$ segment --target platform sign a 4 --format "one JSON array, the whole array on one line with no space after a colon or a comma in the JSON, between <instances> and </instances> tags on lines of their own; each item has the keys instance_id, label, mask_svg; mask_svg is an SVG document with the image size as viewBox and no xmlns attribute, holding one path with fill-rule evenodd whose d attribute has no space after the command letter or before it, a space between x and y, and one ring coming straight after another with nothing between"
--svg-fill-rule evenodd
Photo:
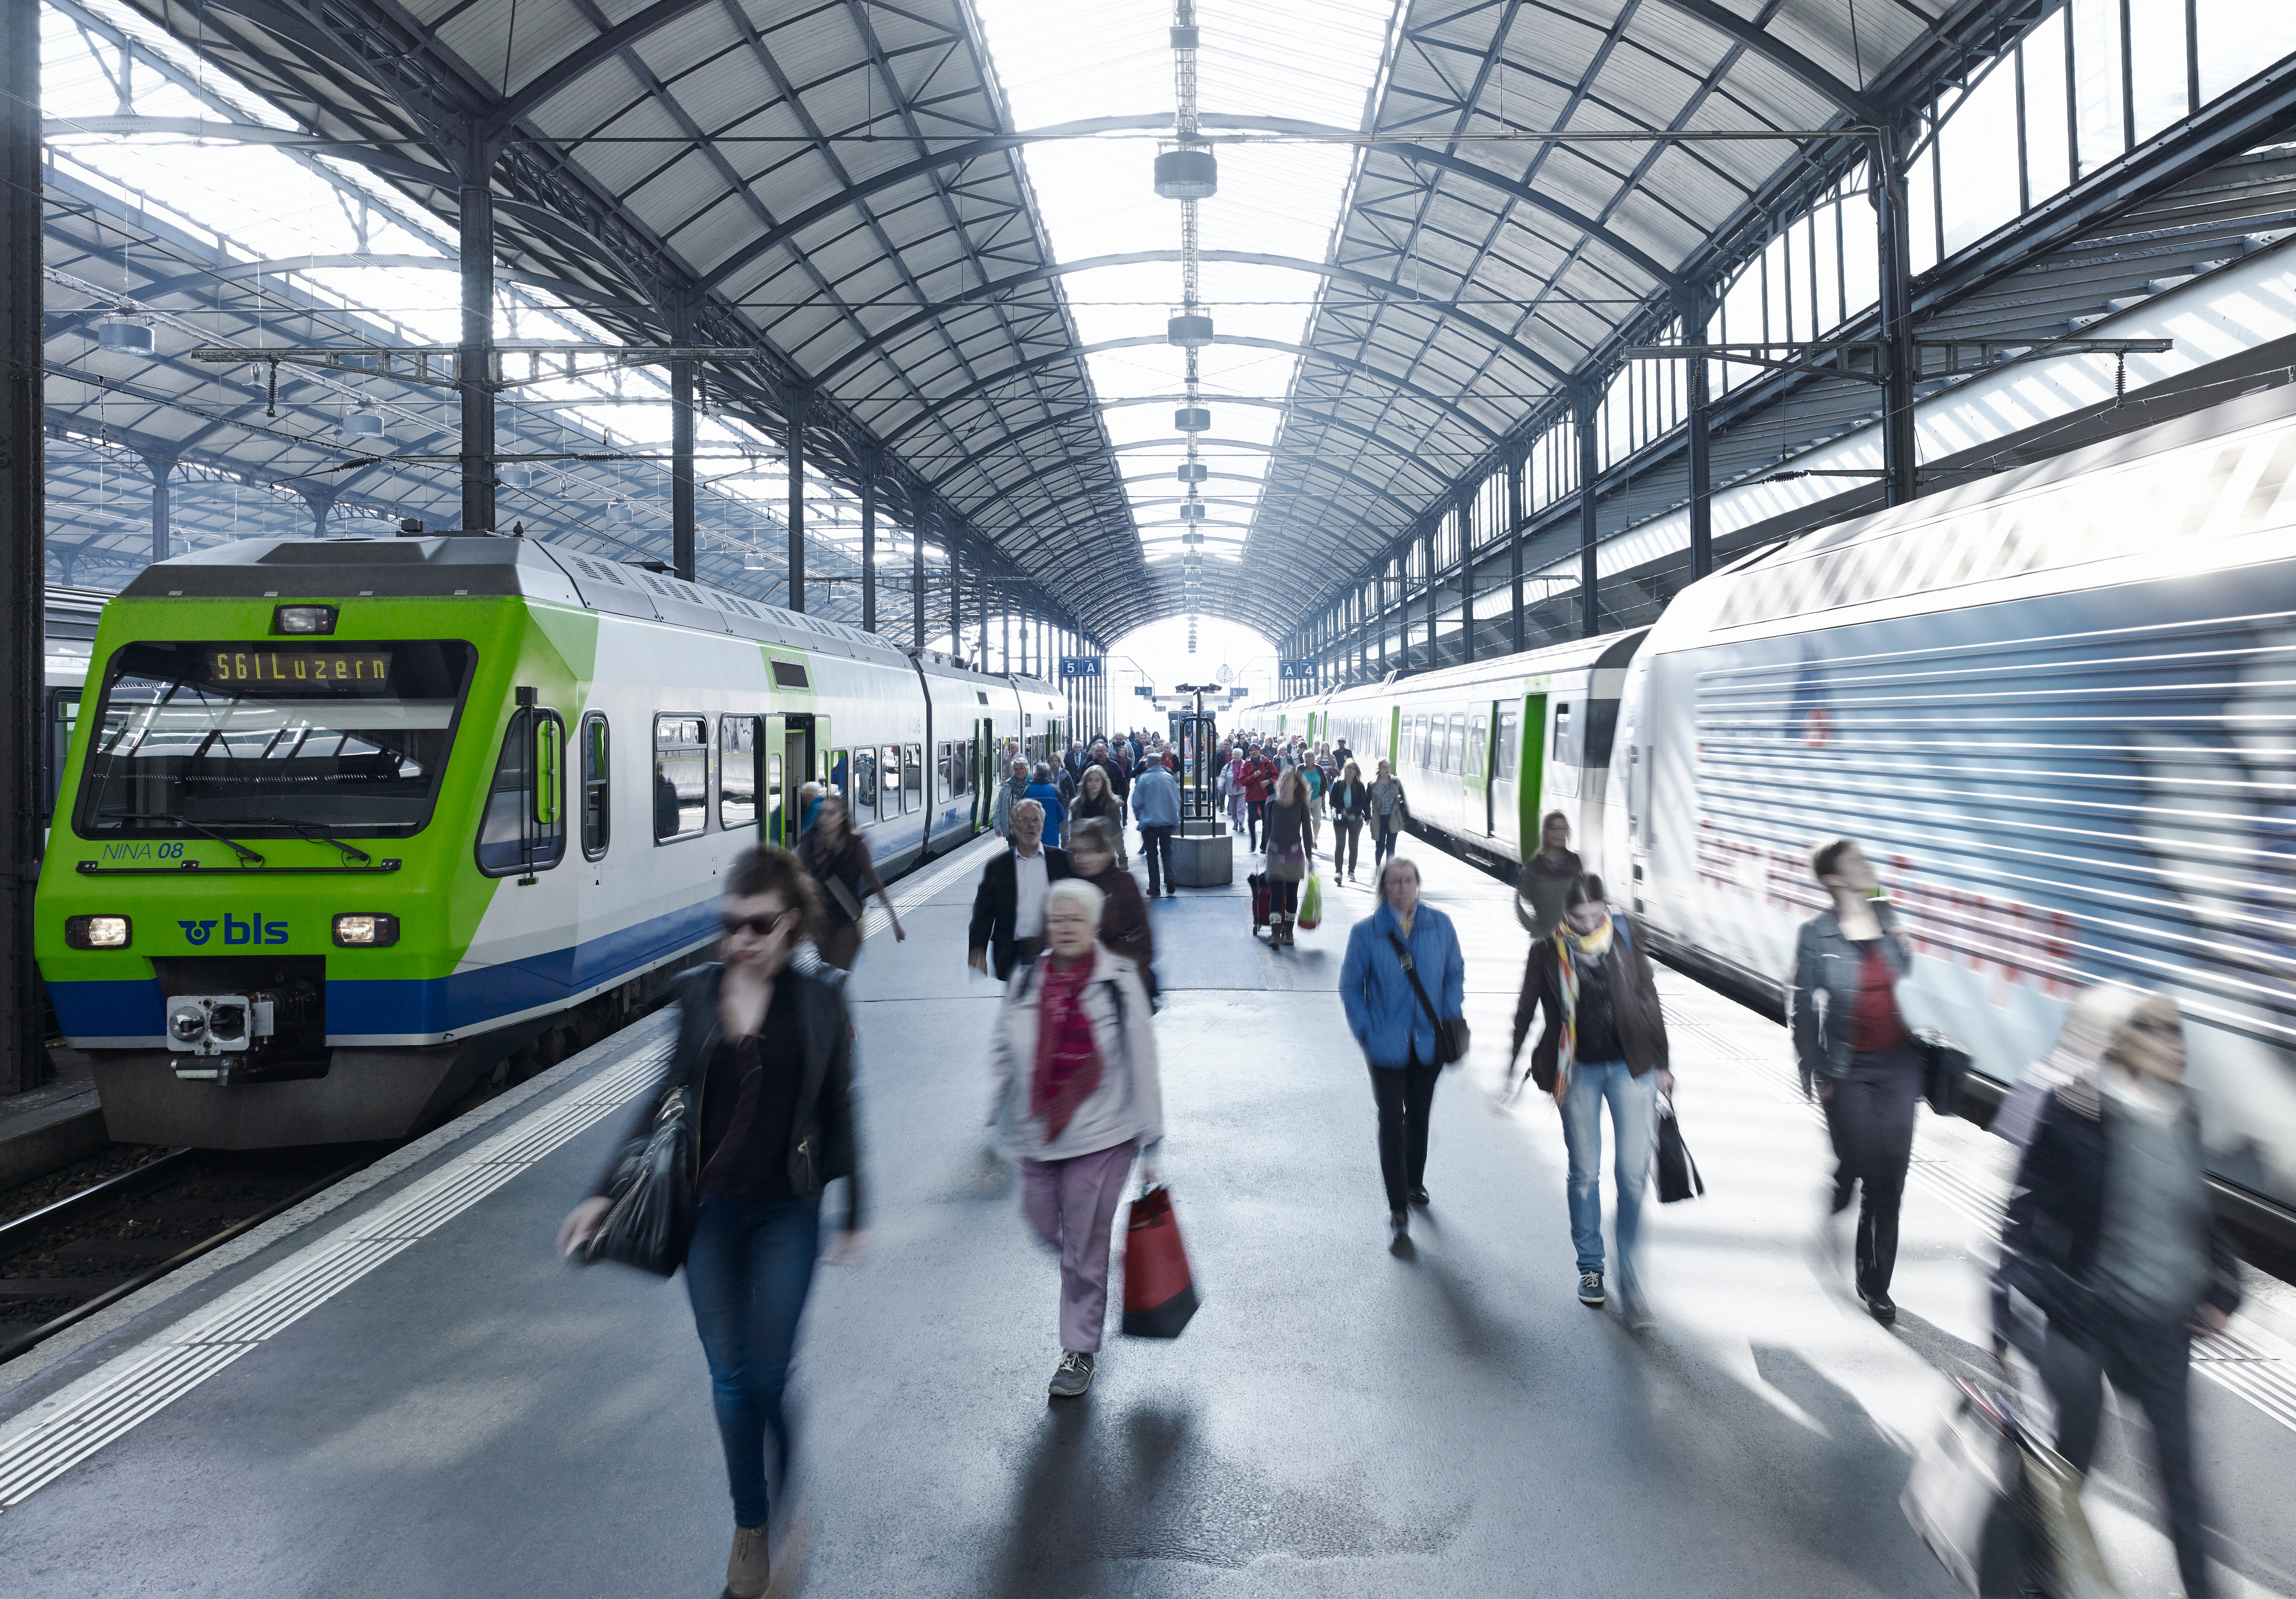
<instances>
[{"instance_id":1,"label":"platform sign a 4","mask_svg":"<svg viewBox=\"0 0 2296 1599\"><path fill-rule=\"evenodd\" d=\"M1312 660L1284 660L1279 661L1278 680L1315 680L1319 675L1317 662Z\"/></svg>"}]
</instances>

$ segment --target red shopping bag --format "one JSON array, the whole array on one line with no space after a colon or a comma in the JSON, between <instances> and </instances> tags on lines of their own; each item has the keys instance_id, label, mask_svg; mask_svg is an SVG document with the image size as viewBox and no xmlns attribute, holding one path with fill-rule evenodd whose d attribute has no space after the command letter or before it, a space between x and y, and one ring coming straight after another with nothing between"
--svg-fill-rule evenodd
<instances>
[{"instance_id":1,"label":"red shopping bag","mask_svg":"<svg viewBox=\"0 0 2296 1599\"><path fill-rule=\"evenodd\" d=\"M1123 1266L1123 1314L1121 1330L1125 1335L1162 1339L1177 1338L1198 1308L1200 1300L1167 1189L1159 1184L1130 1205Z\"/></svg>"}]
</instances>

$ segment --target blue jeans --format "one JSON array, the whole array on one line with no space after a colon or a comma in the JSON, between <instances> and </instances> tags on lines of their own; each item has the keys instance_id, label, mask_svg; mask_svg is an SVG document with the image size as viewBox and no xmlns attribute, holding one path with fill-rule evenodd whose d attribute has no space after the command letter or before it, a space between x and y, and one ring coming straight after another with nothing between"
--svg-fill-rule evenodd
<instances>
[{"instance_id":1,"label":"blue jeans","mask_svg":"<svg viewBox=\"0 0 2296 1599\"><path fill-rule=\"evenodd\" d=\"M790 1448L782 1401L799 1322L814 1274L819 1245L819 1202L817 1199L767 1201L710 1200L701 1205L685 1262L686 1286L712 1379L713 1395L737 1526L763 1527L769 1514L765 1443L772 1435L776 1477L785 1472Z\"/></svg>"},{"instance_id":2,"label":"blue jeans","mask_svg":"<svg viewBox=\"0 0 2296 1599\"><path fill-rule=\"evenodd\" d=\"M1657 1070L1635 1078L1625 1062L1579 1062L1573 1069L1562 1110L1564 1136L1569 1156L1568 1201L1578 1269L1598 1271L1604 1269L1600 1172L1603 1151L1602 1109L1606 1099L1610 1106L1616 1152L1618 1275L1622 1291L1630 1295L1637 1291L1636 1250L1644 1186L1655 1144Z\"/></svg>"}]
</instances>

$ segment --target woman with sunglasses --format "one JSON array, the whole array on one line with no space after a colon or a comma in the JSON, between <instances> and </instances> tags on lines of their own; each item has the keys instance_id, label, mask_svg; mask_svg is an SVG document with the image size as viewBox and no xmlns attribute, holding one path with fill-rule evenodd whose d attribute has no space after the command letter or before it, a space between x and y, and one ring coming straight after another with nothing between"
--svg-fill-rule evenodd
<instances>
[{"instance_id":1,"label":"woman with sunglasses","mask_svg":"<svg viewBox=\"0 0 2296 1599\"><path fill-rule=\"evenodd\" d=\"M721 906L721 962L689 970L676 985L683 1019L662 1086L698 1092L698 1210L685 1259L686 1286L708 1364L736 1521L725 1590L734 1599L757 1599L768 1587L768 1444L774 1477L785 1481L791 1447L781 1401L819 1249L821 1199L829 1181L847 1178L845 1219L830 1258L839 1264L858 1259L863 1198L855 1123L850 1023L839 975L792 970L790 957L817 920L812 886L791 852L771 848L742 850L728 871ZM609 1208L602 1192L574 1208L558 1234L561 1254L571 1254L590 1238ZM644 1099L629 1130L642 1135L659 1101L659 1092Z\"/></svg>"}]
</instances>

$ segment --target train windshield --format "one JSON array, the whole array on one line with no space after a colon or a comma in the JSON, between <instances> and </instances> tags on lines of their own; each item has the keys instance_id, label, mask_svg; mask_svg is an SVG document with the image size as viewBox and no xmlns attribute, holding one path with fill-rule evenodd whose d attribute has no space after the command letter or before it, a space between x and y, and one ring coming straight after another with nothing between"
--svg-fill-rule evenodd
<instances>
[{"instance_id":1,"label":"train windshield","mask_svg":"<svg viewBox=\"0 0 2296 1599\"><path fill-rule=\"evenodd\" d=\"M455 641L348 643L283 640L222 644L138 643L118 651L106 671L74 824L81 837L177 837L226 827L234 834L405 836L429 820L475 658L472 645Z\"/></svg>"}]
</instances>

